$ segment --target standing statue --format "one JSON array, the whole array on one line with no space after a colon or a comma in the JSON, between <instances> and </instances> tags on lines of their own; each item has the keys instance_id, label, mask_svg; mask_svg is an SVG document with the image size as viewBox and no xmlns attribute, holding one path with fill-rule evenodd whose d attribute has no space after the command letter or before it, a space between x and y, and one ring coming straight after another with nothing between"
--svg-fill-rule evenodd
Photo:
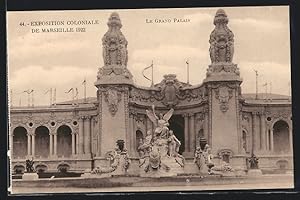
<instances>
[{"instance_id":1,"label":"standing statue","mask_svg":"<svg viewBox=\"0 0 300 200\"><path fill-rule=\"evenodd\" d=\"M194 159L194 163L196 163L196 164L200 171L201 171L202 167L203 168L205 164L205 159L203 153L201 149L201 147L197 147L195 152Z\"/></svg>"},{"instance_id":2,"label":"standing statue","mask_svg":"<svg viewBox=\"0 0 300 200\"><path fill-rule=\"evenodd\" d=\"M248 158L248 161L250 165L250 169L258 169L258 160L259 160L254 154L253 152L250 158Z\"/></svg>"},{"instance_id":3,"label":"standing statue","mask_svg":"<svg viewBox=\"0 0 300 200\"><path fill-rule=\"evenodd\" d=\"M33 173L34 171L34 166L33 168L34 163L33 158L31 160L27 159L26 162L26 172L29 173Z\"/></svg>"},{"instance_id":4,"label":"standing statue","mask_svg":"<svg viewBox=\"0 0 300 200\"><path fill-rule=\"evenodd\" d=\"M158 137L166 138L169 130L168 126L169 126L168 120L170 119L173 114L174 110L173 108L169 110L166 114L163 115L162 113L159 114L159 118L155 113L155 107L156 106L152 105L152 112L148 110L146 110L146 113L149 118L154 124L156 128L155 129L155 136Z\"/></svg>"},{"instance_id":5,"label":"standing statue","mask_svg":"<svg viewBox=\"0 0 300 200\"><path fill-rule=\"evenodd\" d=\"M209 48L211 61L214 65L214 63L232 63L232 61L234 50L234 35L231 30L227 27L228 21L227 15L223 9L219 9L216 13L214 20L215 29L211 33L209 42L210 44L210 50Z\"/></svg>"},{"instance_id":6,"label":"standing statue","mask_svg":"<svg viewBox=\"0 0 300 200\"><path fill-rule=\"evenodd\" d=\"M170 156L176 157L178 155L179 149L181 145L181 143L174 134L172 130L170 130L169 133L168 142L169 140L169 151L168 151Z\"/></svg>"}]
</instances>

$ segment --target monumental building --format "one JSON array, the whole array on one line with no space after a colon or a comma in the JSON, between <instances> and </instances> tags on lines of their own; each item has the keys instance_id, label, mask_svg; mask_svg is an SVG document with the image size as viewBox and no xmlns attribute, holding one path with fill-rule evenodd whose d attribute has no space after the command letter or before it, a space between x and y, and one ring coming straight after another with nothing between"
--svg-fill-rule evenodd
<instances>
[{"instance_id":1,"label":"monumental building","mask_svg":"<svg viewBox=\"0 0 300 200\"><path fill-rule=\"evenodd\" d=\"M50 106L20 107L13 106L10 110L10 147L12 151L12 171L25 170L25 160L34 158L36 170L51 171L57 171L60 165L68 166L69 171L79 171L90 170L97 166L108 166L107 153L115 148L117 140L125 140L125 146L132 161L132 169L138 169L138 145L148 130L153 130L153 125L146 115L146 110L155 105L156 113L165 113L172 107L175 112L169 121L170 127L181 142L179 151L186 159L185 172L192 172L193 158L196 147L208 144L212 149L215 163L223 161L230 163L234 167L248 169L246 159L254 153L259 159L259 166L262 170L293 169L292 134L292 117L290 97L281 95L270 94L268 99L262 98L261 94L243 94L240 87L242 80L238 65L231 62L234 55L234 34L228 27L228 18L224 10L220 9L212 20L215 26L209 38L210 45L209 54L212 63L207 67L206 77L200 85L193 85L179 81L174 74L166 74L161 82L150 87L142 87L135 84L131 73L127 67L128 56L127 47L128 42L121 31L122 24L118 13L112 13L108 20L108 30L102 39L103 66L98 70L97 79L94 84L97 89L96 97L61 103L55 103Z\"/></svg>"}]
</instances>

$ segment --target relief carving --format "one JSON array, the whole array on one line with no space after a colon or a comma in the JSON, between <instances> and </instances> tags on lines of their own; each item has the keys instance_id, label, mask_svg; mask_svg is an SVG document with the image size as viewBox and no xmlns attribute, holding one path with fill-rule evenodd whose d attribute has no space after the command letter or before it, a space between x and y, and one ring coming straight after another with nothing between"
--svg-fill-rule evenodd
<instances>
[{"instance_id":1,"label":"relief carving","mask_svg":"<svg viewBox=\"0 0 300 200\"><path fill-rule=\"evenodd\" d=\"M107 102L109 109L110 112L112 116L115 116L118 110L118 105L122 98L121 94L122 94L117 88L109 87L111 88L107 88L106 92L105 90L104 93L105 101Z\"/></svg>"},{"instance_id":2,"label":"relief carving","mask_svg":"<svg viewBox=\"0 0 300 200\"><path fill-rule=\"evenodd\" d=\"M220 106L220 110L223 112L226 112L229 108L229 104L228 106L229 101L232 97L233 96L233 92L232 89L229 88L225 86L221 86L215 90L215 96L217 100L218 98Z\"/></svg>"}]
</instances>

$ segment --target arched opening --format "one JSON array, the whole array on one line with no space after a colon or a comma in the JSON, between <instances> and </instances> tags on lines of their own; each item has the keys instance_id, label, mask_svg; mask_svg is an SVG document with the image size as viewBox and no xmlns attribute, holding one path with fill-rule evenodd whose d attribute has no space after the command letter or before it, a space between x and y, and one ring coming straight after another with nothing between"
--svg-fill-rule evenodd
<instances>
[{"instance_id":1,"label":"arched opening","mask_svg":"<svg viewBox=\"0 0 300 200\"><path fill-rule=\"evenodd\" d=\"M184 118L180 115L174 115L170 118L169 123L169 129L172 130L177 138L181 143L181 145L179 149L179 153L182 154L182 152L184 152L185 147L184 130L184 126L185 126L184 122ZM188 126L187 124L186 126Z\"/></svg>"},{"instance_id":2,"label":"arched opening","mask_svg":"<svg viewBox=\"0 0 300 200\"><path fill-rule=\"evenodd\" d=\"M142 143L143 145L143 133L139 130L137 130L136 133L136 150L138 150L138 148Z\"/></svg>"},{"instance_id":3,"label":"arched opening","mask_svg":"<svg viewBox=\"0 0 300 200\"><path fill-rule=\"evenodd\" d=\"M61 125L57 130L57 155L60 156L69 157L72 153L72 130L66 125Z\"/></svg>"},{"instance_id":4,"label":"arched opening","mask_svg":"<svg viewBox=\"0 0 300 200\"><path fill-rule=\"evenodd\" d=\"M47 171L48 169L48 167L44 164L37 164L35 168L35 170L39 173L43 173Z\"/></svg>"},{"instance_id":5,"label":"arched opening","mask_svg":"<svg viewBox=\"0 0 300 200\"><path fill-rule=\"evenodd\" d=\"M243 130L242 133L242 147L246 153L247 151L248 153L247 144L247 134L245 130Z\"/></svg>"},{"instance_id":6,"label":"arched opening","mask_svg":"<svg viewBox=\"0 0 300 200\"><path fill-rule=\"evenodd\" d=\"M41 127L36 128L35 133L35 153L37 156L44 157L48 157L49 155L49 143L50 137L48 128L44 126L39 126Z\"/></svg>"},{"instance_id":7,"label":"arched opening","mask_svg":"<svg viewBox=\"0 0 300 200\"><path fill-rule=\"evenodd\" d=\"M27 132L25 128L23 127L18 127L14 129L13 134L13 157L16 158L25 158L28 152L27 151Z\"/></svg>"},{"instance_id":8,"label":"arched opening","mask_svg":"<svg viewBox=\"0 0 300 200\"><path fill-rule=\"evenodd\" d=\"M275 123L273 127L273 134L274 152L277 153L288 153L290 149L289 134L289 127L287 123L285 121L281 120Z\"/></svg>"}]
</instances>

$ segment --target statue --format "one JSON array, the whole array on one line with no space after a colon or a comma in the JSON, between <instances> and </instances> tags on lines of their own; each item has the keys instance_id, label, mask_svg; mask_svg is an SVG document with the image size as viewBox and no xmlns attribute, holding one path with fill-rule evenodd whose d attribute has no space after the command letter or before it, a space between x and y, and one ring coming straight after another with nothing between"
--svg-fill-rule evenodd
<instances>
[{"instance_id":1,"label":"statue","mask_svg":"<svg viewBox=\"0 0 300 200\"><path fill-rule=\"evenodd\" d=\"M115 150L107 152L106 155L107 160L110 161L110 166L105 168L106 167L97 167L90 173L94 174L111 173L113 173L112 172L120 174L126 174L129 168L131 162L129 158L129 156L127 150L124 145L124 140L117 140L116 142L117 146L115 149Z\"/></svg>"},{"instance_id":2,"label":"statue","mask_svg":"<svg viewBox=\"0 0 300 200\"><path fill-rule=\"evenodd\" d=\"M105 66L119 66L126 67L127 65L128 58L127 45L128 43L126 39L120 30L122 26L120 18L118 14L119 13L113 12L115 13L112 13L107 24L109 28L109 29L105 34L102 39L103 49L103 58Z\"/></svg>"},{"instance_id":3,"label":"statue","mask_svg":"<svg viewBox=\"0 0 300 200\"><path fill-rule=\"evenodd\" d=\"M142 145L141 143L138 148L138 151L142 151L144 153L140 153L140 165L148 175L146 176L159 176L163 175L171 176L175 175L180 172L184 166L184 157L179 154L179 148L181 143L174 134L172 130L169 130L169 125L168 121L171 117L175 109L171 109L165 114L160 113L158 117L155 113L155 108L153 104L152 111L146 110L146 114L155 125L155 129L154 133L149 129ZM154 173L147 173L151 171Z\"/></svg>"},{"instance_id":4,"label":"statue","mask_svg":"<svg viewBox=\"0 0 300 200\"><path fill-rule=\"evenodd\" d=\"M211 149L207 143L204 148L203 154L205 159L205 164L207 165L208 169L208 173L211 174L211 168L215 166L213 162L212 163L213 156L211 152Z\"/></svg>"},{"instance_id":5,"label":"statue","mask_svg":"<svg viewBox=\"0 0 300 200\"><path fill-rule=\"evenodd\" d=\"M219 9L216 13L214 20L215 29L211 32L209 43L210 43L210 47L209 51L212 64L217 63L232 63L232 61L234 50L234 35L231 30L227 27L228 21L227 15L223 9Z\"/></svg>"},{"instance_id":6,"label":"statue","mask_svg":"<svg viewBox=\"0 0 300 200\"><path fill-rule=\"evenodd\" d=\"M27 159L26 162L26 172L29 173L33 173L35 171L33 166L34 164L33 157L31 160Z\"/></svg>"},{"instance_id":7,"label":"statue","mask_svg":"<svg viewBox=\"0 0 300 200\"><path fill-rule=\"evenodd\" d=\"M250 169L258 169L258 160L259 160L254 154L253 152L250 158L248 158L248 161L250 165Z\"/></svg>"},{"instance_id":8,"label":"statue","mask_svg":"<svg viewBox=\"0 0 300 200\"><path fill-rule=\"evenodd\" d=\"M152 105L152 112L148 110L146 110L146 113L150 120L154 123L155 129L155 136L160 136L158 137L166 138L167 137L167 133L169 130L168 126L169 126L168 120L170 119L173 114L174 110L173 108L171 109L164 115L161 113L159 114L159 118L155 113L155 107L156 106Z\"/></svg>"},{"instance_id":9,"label":"statue","mask_svg":"<svg viewBox=\"0 0 300 200\"><path fill-rule=\"evenodd\" d=\"M201 147L197 147L195 152L194 159L194 164L195 162L198 167L200 171L201 170L205 164L205 159L203 153L201 149Z\"/></svg>"}]
</instances>

